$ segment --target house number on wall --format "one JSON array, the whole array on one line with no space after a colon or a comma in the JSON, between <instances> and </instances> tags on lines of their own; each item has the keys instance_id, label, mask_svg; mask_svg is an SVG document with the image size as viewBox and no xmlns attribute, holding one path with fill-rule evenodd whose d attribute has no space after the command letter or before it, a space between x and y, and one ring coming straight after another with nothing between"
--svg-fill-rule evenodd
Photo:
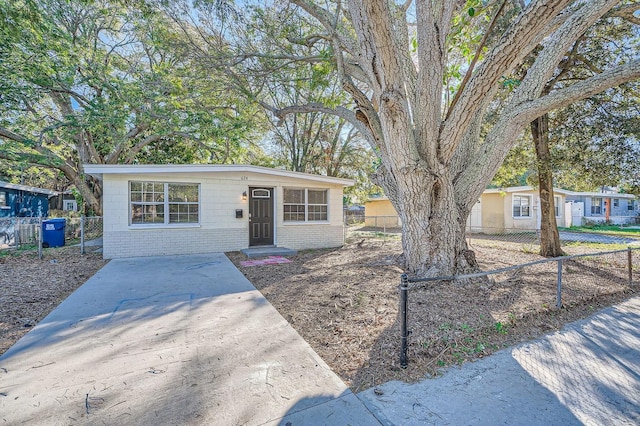
<instances>
[{"instance_id":1,"label":"house number on wall","mask_svg":"<svg viewBox=\"0 0 640 426\"><path fill-rule=\"evenodd\" d=\"M241 180L246 181L244 180L248 180L248 176L241 176Z\"/></svg>"}]
</instances>

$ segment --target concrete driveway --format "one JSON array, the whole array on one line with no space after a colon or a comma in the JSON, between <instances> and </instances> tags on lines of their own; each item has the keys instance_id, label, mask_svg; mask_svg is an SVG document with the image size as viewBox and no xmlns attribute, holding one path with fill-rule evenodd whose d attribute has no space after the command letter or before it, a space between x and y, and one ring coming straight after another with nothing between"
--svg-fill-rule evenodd
<instances>
[{"instance_id":1,"label":"concrete driveway","mask_svg":"<svg viewBox=\"0 0 640 426\"><path fill-rule=\"evenodd\" d=\"M202 255L112 260L0 358L0 420L5 424L137 424L221 424L225 425L300 424L313 420L313 424L379 424L358 399L223 254Z\"/></svg>"}]
</instances>

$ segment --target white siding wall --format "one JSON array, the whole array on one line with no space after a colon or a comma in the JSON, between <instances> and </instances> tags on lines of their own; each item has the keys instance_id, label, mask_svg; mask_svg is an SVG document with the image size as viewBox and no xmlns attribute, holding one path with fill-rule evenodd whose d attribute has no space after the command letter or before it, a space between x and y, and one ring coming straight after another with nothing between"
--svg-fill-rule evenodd
<instances>
[{"instance_id":1,"label":"white siding wall","mask_svg":"<svg viewBox=\"0 0 640 426\"><path fill-rule=\"evenodd\" d=\"M121 175L115 174L105 174L103 203L104 217L104 258L205 253L209 252L239 250L248 246L248 201L242 199L242 193L255 185L275 188L274 204L276 209L275 232L275 245L297 249L331 247L343 245L342 186L293 178L264 175L256 173L224 172L226 173ZM200 183L200 225L195 227L152 227L142 228L129 225L129 183L131 181L143 181ZM324 223L292 224L283 222L282 197L284 187L329 189L329 221ZM238 220L235 216L235 209L243 209L243 218Z\"/></svg>"}]
</instances>

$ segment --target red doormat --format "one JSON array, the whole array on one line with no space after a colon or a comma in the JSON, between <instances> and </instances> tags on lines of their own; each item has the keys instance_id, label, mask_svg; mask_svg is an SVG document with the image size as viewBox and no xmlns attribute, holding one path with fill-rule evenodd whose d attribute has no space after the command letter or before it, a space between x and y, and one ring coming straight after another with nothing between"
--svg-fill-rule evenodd
<instances>
[{"instance_id":1,"label":"red doormat","mask_svg":"<svg viewBox=\"0 0 640 426\"><path fill-rule=\"evenodd\" d=\"M245 267L254 266L258 266L276 264L291 263L291 260L288 259L281 256L269 256L269 257L262 259L243 261L239 263Z\"/></svg>"}]
</instances>

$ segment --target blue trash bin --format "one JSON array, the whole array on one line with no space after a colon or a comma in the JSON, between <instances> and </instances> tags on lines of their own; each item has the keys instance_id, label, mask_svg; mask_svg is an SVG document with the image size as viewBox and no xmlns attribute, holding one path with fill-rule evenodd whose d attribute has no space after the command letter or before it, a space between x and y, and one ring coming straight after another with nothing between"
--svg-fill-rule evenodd
<instances>
[{"instance_id":1,"label":"blue trash bin","mask_svg":"<svg viewBox=\"0 0 640 426\"><path fill-rule=\"evenodd\" d=\"M65 234L66 220L63 218L59 218L55 219L49 219L42 222L43 247L57 247L64 246L65 242Z\"/></svg>"}]
</instances>

